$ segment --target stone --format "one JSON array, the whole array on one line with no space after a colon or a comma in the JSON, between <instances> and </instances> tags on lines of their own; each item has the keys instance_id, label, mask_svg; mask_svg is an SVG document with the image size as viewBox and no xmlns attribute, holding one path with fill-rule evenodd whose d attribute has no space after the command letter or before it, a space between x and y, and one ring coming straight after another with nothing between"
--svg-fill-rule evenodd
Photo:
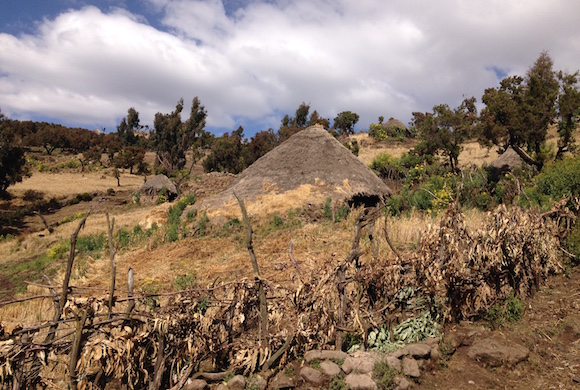
<instances>
[{"instance_id":1,"label":"stone","mask_svg":"<svg viewBox=\"0 0 580 390\"><path fill-rule=\"evenodd\" d=\"M437 362L442 358L442 354L440 350L438 345L434 345L431 349L430 355L431 357L432 362L438 363Z\"/></svg>"},{"instance_id":2,"label":"stone","mask_svg":"<svg viewBox=\"0 0 580 390\"><path fill-rule=\"evenodd\" d=\"M429 337L424 340L424 343L428 345L432 348L437 345L439 344L440 339L435 337Z\"/></svg>"},{"instance_id":3,"label":"stone","mask_svg":"<svg viewBox=\"0 0 580 390\"><path fill-rule=\"evenodd\" d=\"M355 368L357 364L357 359L349 356L349 357L346 358L341 366L342 370L347 374L350 374Z\"/></svg>"},{"instance_id":4,"label":"stone","mask_svg":"<svg viewBox=\"0 0 580 390\"><path fill-rule=\"evenodd\" d=\"M206 381L202 379L192 379L194 380L189 379L182 388L184 390L202 390L207 389L208 385Z\"/></svg>"},{"instance_id":5,"label":"stone","mask_svg":"<svg viewBox=\"0 0 580 390\"><path fill-rule=\"evenodd\" d=\"M344 378L344 382L348 385L350 390L376 390L378 385L374 382L369 375L351 373Z\"/></svg>"},{"instance_id":6,"label":"stone","mask_svg":"<svg viewBox=\"0 0 580 390\"><path fill-rule=\"evenodd\" d=\"M315 385L321 385L324 379L323 374L319 371L313 368L307 366L303 366L300 371L300 375L304 380L310 384Z\"/></svg>"},{"instance_id":7,"label":"stone","mask_svg":"<svg viewBox=\"0 0 580 390\"><path fill-rule=\"evenodd\" d=\"M525 347L514 343L510 343L503 341L499 341L492 338L486 338L477 341L470 347L467 354L469 358L479 361L493 367L500 366L506 364L511 365L515 365L520 362L528 359L529 355L529 350Z\"/></svg>"},{"instance_id":8,"label":"stone","mask_svg":"<svg viewBox=\"0 0 580 390\"><path fill-rule=\"evenodd\" d=\"M251 382L252 385L259 390L266 390L268 384L266 380L260 376L256 376Z\"/></svg>"},{"instance_id":9,"label":"stone","mask_svg":"<svg viewBox=\"0 0 580 390\"><path fill-rule=\"evenodd\" d=\"M228 388L227 384L223 383L219 383L214 389L215 390L228 390Z\"/></svg>"},{"instance_id":10,"label":"stone","mask_svg":"<svg viewBox=\"0 0 580 390\"><path fill-rule=\"evenodd\" d=\"M305 353L304 358L307 363L309 363L314 360L329 360L334 359L343 360L347 358L349 355L342 351L322 350L312 350Z\"/></svg>"},{"instance_id":11,"label":"stone","mask_svg":"<svg viewBox=\"0 0 580 390\"><path fill-rule=\"evenodd\" d=\"M401 357L406 356L410 353L409 352L406 348L402 348L402 349L397 350L389 354L389 356L396 357L394 358L400 359Z\"/></svg>"},{"instance_id":12,"label":"stone","mask_svg":"<svg viewBox=\"0 0 580 390\"><path fill-rule=\"evenodd\" d=\"M342 372L341 368L335 363L331 361L326 360L320 363L320 368L324 374L330 377L332 377L338 375Z\"/></svg>"},{"instance_id":13,"label":"stone","mask_svg":"<svg viewBox=\"0 0 580 390\"><path fill-rule=\"evenodd\" d=\"M408 357L404 357L402 361L403 372L406 376L414 378L418 378L421 374L416 360L412 358Z\"/></svg>"},{"instance_id":14,"label":"stone","mask_svg":"<svg viewBox=\"0 0 580 390\"><path fill-rule=\"evenodd\" d=\"M345 359L342 365L342 370L347 374L353 373L364 374L371 373L373 369L374 365L376 361L384 356L377 352L372 351L368 352L362 351L358 351L349 356Z\"/></svg>"},{"instance_id":15,"label":"stone","mask_svg":"<svg viewBox=\"0 0 580 390\"><path fill-rule=\"evenodd\" d=\"M236 375L230 379L227 383L227 385L228 389L235 390L244 390L246 386L246 380L244 376L240 375Z\"/></svg>"},{"instance_id":16,"label":"stone","mask_svg":"<svg viewBox=\"0 0 580 390\"><path fill-rule=\"evenodd\" d=\"M416 344L411 344L406 346L405 348L410 356L416 358L425 358L429 356L431 351L431 347L429 345L422 343L414 343Z\"/></svg>"},{"instance_id":17,"label":"stone","mask_svg":"<svg viewBox=\"0 0 580 390\"><path fill-rule=\"evenodd\" d=\"M284 389L292 389L295 387L294 380L286 375L283 371L281 371L272 379L270 384L270 388L275 390Z\"/></svg>"},{"instance_id":18,"label":"stone","mask_svg":"<svg viewBox=\"0 0 580 390\"><path fill-rule=\"evenodd\" d=\"M394 378L394 390L408 390L410 386L410 382L404 377L403 377L398 376Z\"/></svg>"},{"instance_id":19,"label":"stone","mask_svg":"<svg viewBox=\"0 0 580 390\"><path fill-rule=\"evenodd\" d=\"M399 372L401 371L401 361L398 359L392 356L388 356L386 359L388 365L392 368Z\"/></svg>"}]
</instances>

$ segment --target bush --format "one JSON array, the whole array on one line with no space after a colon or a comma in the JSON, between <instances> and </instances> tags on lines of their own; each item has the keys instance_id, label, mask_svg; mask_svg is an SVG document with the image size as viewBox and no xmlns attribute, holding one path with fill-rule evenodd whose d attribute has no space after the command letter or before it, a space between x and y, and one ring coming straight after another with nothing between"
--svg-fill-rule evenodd
<instances>
[{"instance_id":1,"label":"bush","mask_svg":"<svg viewBox=\"0 0 580 390\"><path fill-rule=\"evenodd\" d=\"M576 257L572 259L576 265L580 263L580 223L576 222L569 235L566 240L565 245L568 252Z\"/></svg>"},{"instance_id":2,"label":"bush","mask_svg":"<svg viewBox=\"0 0 580 390\"><path fill-rule=\"evenodd\" d=\"M373 367L372 376L376 383L379 390L383 390L392 389L394 385L394 381L396 373L395 369L389 365L386 359L376 361Z\"/></svg>"},{"instance_id":3,"label":"bush","mask_svg":"<svg viewBox=\"0 0 580 390\"><path fill-rule=\"evenodd\" d=\"M104 249L107 244L107 240L105 234L101 233L102 234L85 236L78 237L76 245L76 249L77 249L81 252L92 252Z\"/></svg>"},{"instance_id":4,"label":"bush","mask_svg":"<svg viewBox=\"0 0 580 390\"><path fill-rule=\"evenodd\" d=\"M570 197L580 195L580 157L566 158L560 161L547 165L537 177L537 187L540 193L546 195L550 196L554 199L560 199L564 196Z\"/></svg>"}]
</instances>

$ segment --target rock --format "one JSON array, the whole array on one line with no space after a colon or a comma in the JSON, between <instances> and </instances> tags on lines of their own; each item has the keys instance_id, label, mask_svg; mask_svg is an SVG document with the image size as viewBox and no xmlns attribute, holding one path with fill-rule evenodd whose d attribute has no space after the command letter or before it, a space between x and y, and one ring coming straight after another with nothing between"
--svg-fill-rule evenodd
<instances>
[{"instance_id":1,"label":"rock","mask_svg":"<svg viewBox=\"0 0 580 390\"><path fill-rule=\"evenodd\" d=\"M438 345L434 345L431 349L430 355L431 359L432 362L436 363L442 358L442 354L440 350Z\"/></svg>"},{"instance_id":2,"label":"rock","mask_svg":"<svg viewBox=\"0 0 580 390\"><path fill-rule=\"evenodd\" d=\"M433 337L429 337L424 340L424 343L428 345L432 348L437 345L439 344L440 339L438 338Z\"/></svg>"},{"instance_id":3,"label":"rock","mask_svg":"<svg viewBox=\"0 0 580 390\"><path fill-rule=\"evenodd\" d=\"M357 362L356 358L351 357L347 357L344 361L341 367L343 371L347 374L350 374L355 368L357 364Z\"/></svg>"},{"instance_id":4,"label":"rock","mask_svg":"<svg viewBox=\"0 0 580 390\"><path fill-rule=\"evenodd\" d=\"M402 358L404 356L408 355L408 350L405 348L403 348L390 353L390 355L388 355L398 359Z\"/></svg>"},{"instance_id":5,"label":"rock","mask_svg":"<svg viewBox=\"0 0 580 390\"><path fill-rule=\"evenodd\" d=\"M404 377L400 377L398 376L394 378L394 390L405 390L409 389L410 385L410 382Z\"/></svg>"},{"instance_id":6,"label":"rock","mask_svg":"<svg viewBox=\"0 0 580 390\"><path fill-rule=\"evenodd\" d=\"M202 379L197 379L191 380L190 378L185 384L182 389L185 390L201 390L205 389L209 386L208 385L206 381Z\"/></svg>"},{"instance_id":7,"label":"rock","mask_svg":"<svg viewBox=\"0 0 580 390\"><path fill-rule=\"evenodd\" d=\"M292 389L295 387L294 380L286 375L283 371L281 371L273 378L270 384L270 388L275 390L282 389Z\"/></svg>"},{"instance_id":8,"label":"rock","mask_svg":"<svg viewBox=\"0 0 580 390\"><path fill-rule=\"evenodd\" d=\"M504 364L513 365L525 360L529 357L529 351L526 347L513 343L509 343L512 345L507 345L507 342L500 342L497 340L490 338L475 341L468 351L468 357L492 366L500 366Z\"/></svg>"},{"instance_id":9,"label":"rock","mask_svg":"<svg viewBox=\"0 0 580 390\"><path fill-rule=\"evenodd\" d=\"M323 381L323 374L319 371L313 368L307 366L303 366L300 371L300 375L304 380L310 384L315 385L321 385Z\"/></svg>"},{"instance_id":10,"label":"rock","mask_svg":"<svg viewBox=\"0 0 580 390\"><path fill-rule=\"evenodd\" d=\"M414 343L416 344L411 344L406 346L404 349L407 350L408 354L412 357L417 358L424 358L428 357L431 351L431 347L429 345L422 343Z\"/></svg>"},{"instance_id":11,"label":"rock","mask_svg":"<svg viewBox=\"0 0 580 390\"><path fill-rule=\"evenodd\" d=\"M327 360L324 361L320 363L320 367L323 373L328 376L331 377L338 375L342 372L340 367L335 363Z\"/></svg>"},{"instance_id":12,"label":"rock","mask_svg":"<svg viewBox=\"0 0 580 390\"><path fill-rule=\"evenodd\" d=\"M223 383L219 383L214 389L215 390L228 390L228 388L227 384Z\"/></svg>"},{"instance_id":13,"label":"rock","mask_svg":"<svg viewBox=\"0 0 580 390\"><path fill-rule=\"evenodd\" d=\"M388 365L394 369L398 372L402 371L401 370L401 361L398 359L394 357L390 356L389 355L386 359Z\"/></svg>"},{"instance_id":14,"label":"rock","mask_svg":"<svg viewBox=\"0 0 580 390\"><path fill-rule=\"evenodd\" d=\"M353 373L364 374L372 372L375 362L384 356L379 353L375 352L371 352L357 351L357 352L346 358L342 366L342 370L347 374Z\"/></svg>"},{"instance_id":15,"label":"rock","mask_svg":"<svg viewBox=\"0 0 580 390\"><path fill-rule=\"evenodd\" d=\"M246 386L246 380L244 376L240 375L236 375L230 379L227 383L227 385L228 389L237 390L244 390Z\"/></svg>"},{"instance_id":16,"label":"rock","mask_svg":"<svg viewBox=\"0 0 580 390\"><path fill-rule=\"evenodd\" d=\"M348 385L350 390L373 390L377 389L377 385L371 378L369 375L351 373L344 378L344 382Z\"/></svg>"},{"instance_id":17,"label":"rock","mask_svg":"<svg viewBox=\"0 0 580 390\"><path fill-rule=\"evenodd\" d=\"M416 360L412 358L408 357L404 357L402 363L403 369L403 373L407 376L414 378L418 378L421 374Z\"/></svg>"},{"instance_id":18,"label":"rock","mask_svg":"<svg viewBox=\"0 0 580 390\"><path fill-rule=\"evenodd\" d=\"M266 380L260 376L257 376L251 381L251 385L259 390L266 390L268 384Z\"/></svg>"},{"instance_id":19,"label":"rock","mask_svg":"<svg viewBox=\"0 0 580 390\"><path fill-rule=\"evenodd\" d=\"M320 350L312 350L305 353L304 358L307 363L308 363L314 360L326 360L337 359L342 360L347 358L349 355L342 351Z\"/></svg>"}]
</instances>

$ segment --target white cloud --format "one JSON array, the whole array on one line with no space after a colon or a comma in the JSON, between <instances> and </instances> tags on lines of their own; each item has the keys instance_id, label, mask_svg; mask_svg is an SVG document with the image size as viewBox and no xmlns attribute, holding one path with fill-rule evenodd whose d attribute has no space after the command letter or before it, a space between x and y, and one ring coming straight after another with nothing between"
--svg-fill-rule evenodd
<instances>
[{"instance_id":1,"label":"white cloud","mask_svg":"<svg viewBox=\"0 0 580 390\"><path fill-rule=\"evenodd\" d=\"M276 128L282 112L292 114L303 100L322 115L331 118L343 110L356 111L361 117L361 128L381 115L409 121L412 111L428 111L438 103L458 104L465 94L480 99L484 89L498 84L494 68L522 75L544 49L549 51L557 69L577 70L580 66L580 29L575 18L580 12L580 3L569 1L461 1L457 0L400 2L307 0L249 2L209 0L150 0L146 7L158 11L159 21L146 20L138 11L114 8L104 12L94 7L66 11L53 20L43 20L35 34L18 36L0 34L0 108L11 117L47 116L84 125L114 126L131 106L141 113L142 122L151 124L156 111L169 112L181 96L188 102L198 95L209 113L208 125L228 131L245 121ZM162 25L164 31L157 29L152 25Z\"/></svg>"}]
</instances>

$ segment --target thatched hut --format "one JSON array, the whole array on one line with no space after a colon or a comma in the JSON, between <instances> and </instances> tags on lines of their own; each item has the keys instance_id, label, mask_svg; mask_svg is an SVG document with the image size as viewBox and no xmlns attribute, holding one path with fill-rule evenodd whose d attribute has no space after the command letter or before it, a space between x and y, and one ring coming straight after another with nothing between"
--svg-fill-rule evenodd
<instances>
[{"instance_id":1,"label":"thatched hut","mask_svg":"<svg viewBox=\"0 0 580 390\"><path fill-rule=\"evenodd\" d=\"M146 202L149 201L157 200L161 192L165 196L167 201L171 201L177 197L177 189L175 185L167 176L163 175L156 175L151 179L145 182L135 193L140 195L142 201Z\"/></svg>"},{"instance_id":2,"label":"thatched hut","mask_svg":"<svg viewBox=\"0 0 580 390\"><path fill-rule=\"evenodd\" d=\"M397 119L391 118L387 121L388 122L383 123L383 127L386 128L393 128L393 127L401 129L407 130L407 126L401 121Z\"/></svg>"},{"instance_id":3,"label":"thatched hut","mask_svg":"<svg viewBox=\"0 0 580 390\"><path fill-rule=\"evenodd\" d=\"M501 173L512 171L517 168L522 168L522 166L528 166L525 162L511 146L507 146L509 147L500 156L490 163L490 168L491 168Z\"/></svg>"},{"instance_id":4,"label":"thatched hut","mask_svg":"<svg viewBox=\"0 0 580 390\"><path fill-rule=\"evenodd\" d=\"M208 201L214 207L235 203L234 192L245 200L264 203L277 197L279 201L289 204L305 204L323 201L329 197L336 203L345 201L352 205L375 205L390 195L391 191L381 179L369 168L323 128L319 126L313 126L294 135L258 160L239 175L229 188Z\"/></svg>"}]
</instances>

